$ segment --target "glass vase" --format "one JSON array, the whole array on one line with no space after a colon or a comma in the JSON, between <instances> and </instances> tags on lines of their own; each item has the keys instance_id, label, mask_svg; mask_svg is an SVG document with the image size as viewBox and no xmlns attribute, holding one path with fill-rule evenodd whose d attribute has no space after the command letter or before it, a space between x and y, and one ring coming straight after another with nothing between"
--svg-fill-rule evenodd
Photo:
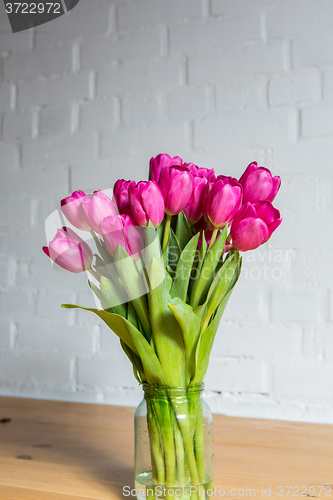
<instances>
[{"instance_id":1,"label":"glass vase","mask_svg":"<svg viewBox=\"0 0 333 500\"><path fill-rule=\"evenodd\" d=\"M205 500L209 497L212 490L213 468L213 450L212 417L210 409L202 397L203 384L186 387L164 387L153 385L143 385L144 396L135 413L135 486L138 500L149 498Z\"/></svg>"}]
</instances>

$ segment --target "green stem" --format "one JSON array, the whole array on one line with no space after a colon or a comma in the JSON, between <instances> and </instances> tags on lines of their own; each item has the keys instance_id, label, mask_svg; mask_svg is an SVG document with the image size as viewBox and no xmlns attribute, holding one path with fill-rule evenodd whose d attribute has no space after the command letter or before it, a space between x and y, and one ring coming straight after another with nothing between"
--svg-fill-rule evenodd
<instances>
[{"instance_id":1,"label":"green stem","mask_svg":"<svg viewBox=\"0 0 333 500\"><path fill-rule=\"evenodd\" d=\"M206 476L204 466L204 438L203 417L203 413L201 400L199 399L197 403L197 411L195 431L195 450L196 460L199 478L201 484L206 484Z\"/></svg>"},{"instance_id":2,"label":"green stem","mask_svg":"<svg viewBox=\"0 0 333 500\"><path fill-rule=\"evenodd\" d=\"M166 219L164 231L163 244L162 248L162 252L163 254L168 244L169 238L170 227L172 216L168 214L167 213Z\"/></svg>"},{"instance_id":3,"label":"green stem","mask_svg":"<svg viewBox=\"0 0 333 500\"><path fill-rule=\"evenodd\" d=\"M214 228L209 245L207 252L208 253L211 249L215 242L218 230L218 228L214 227Z\"/></svg>"},{"instance_id":4,"label":"green stem","mask_svg":"<svg viewBox=\"0 0 333 500\"><path fill-rule=\"evenodd\" d=\"M165 484L165 472L163 451L161 446L158 426L151 401L147 400L148 420L148 425L150 441L151 452L152 458L152 466L153 482L154 484L163 485Z\"/></svg>"},{"instance_id":5,"label":"green stem","mask_svg":"<svg viewBox=\"0 0 333 500\"><path fill-rule=\"evenodd\" d=\"M178 484L180 486L186 486L185 462L185 456L182 435L176 420L174 418L174 435L175 439L176 457L177 462Z\"/></svg>"}]
</instances>

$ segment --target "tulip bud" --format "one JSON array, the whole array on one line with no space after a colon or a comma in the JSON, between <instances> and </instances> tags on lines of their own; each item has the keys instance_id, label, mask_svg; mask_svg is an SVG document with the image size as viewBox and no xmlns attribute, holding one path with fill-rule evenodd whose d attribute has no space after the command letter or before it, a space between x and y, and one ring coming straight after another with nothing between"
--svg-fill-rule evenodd
<instances>
[{"instance_id":1,"label":"tulip bud","mask_svg":"<svg viewBox=\"0 0 333 500\"><path fill-rule=\"evenodd\" d=\"M150 220L152 222L155 228L160 225L164 217L164 209L165 211L164 200L160 188L157 183L150 181L141 181L136 185L132 183L129 187L129 198L130 208L137 223L141 226L148 226Z\"/></svg>"},{"instance_id":2,"label":"tulip bud","mask_svg":"<svg viewBox=\"0 0 333 500\"><path fill-rule=\"evenodd\" d=\"M127 181L123 179L116 180L113 190L114 196L120 214L130 213L129 195L128 191L130 185L136 185L135 181Z\"/></svg>"},{"instance_id":3,"label":"tulip bud","mask_svg":"<svg viewBox=\"0 0 333 500\"><path fill-rule=\"evenodd\" d=\"M209 186L209 192L204 205L204 217L212 223L215 228L222 228L227 224L232 221L240 207L242 202L242 187L236 179L221 175Z\"/></svg>"},{"instance_id":4,"label":"tulip bud","mask_svg":"<svg viewBox=\"0 0 333 500\"><path fill-rule=\"evenodd\" d=\"M186 167L192 174L197 176L206 178L207 180L211 178L211 176L215 175L214 169L210 169L202 167L199 167L192 163L184 163L182 166Z\"/></svg>"},{"instance_id":5,"label":"tulip bud","mask_svg":"<svg viewBox=\"0 0 333 500\"><path fill-rule=\"evenodd\" d=\"M102 234L104 242L108 250L111 254L113 256L118 245L121 245L127 252L131 256L136 259L139 258L144 246L143 236L141 228L137 226L136 222L130 214L123 214L122 215L110 216L104 219L101 225Z\"/></svg>"},{"instance_id":6,"label":"tulip bud","mask_svg":"<svg viewBox=\"0 0 333 500\"><path fill-rule=\"evenodd\" d=\"M159 184L165 203L165 211L169 216L175 215L182 211L188 203L193 190L193 183L194 183L192 174L184 167L179 166L171 167L168 166L163 169L159 180Z\"/></svg>"},{"instance_id":7,"label":"tulip bud","mask_svg":"<svg viewBox=\"0 0 333 500\"><path fill-rule=\"evenodd\" d=\"M252 203L261 203L265 201L273 202L281 185L281 180L279 176L272 177L271 171L263 167L258 167L257 162L252 162L247 168L241 177L239 181L243 188L243 203L249 202Z\"/></svg>"},{"instance_id":8,"label":"tulip bud","mask_svg":"<svg viewBox=\"0 0 333 500\"><path fill-rule=\"evenodd\" d=\"M85 197L82 203L82 209L89 227L98 234L102 234L101 231L101 224L104 218L117 215L119 213L116 205L103 191L99 190Z\"/></svg>"},{"instance_id":9,"label":"tulip bud","mask_svg":"<svg viewBox=\"0 0 333 500\"><path fill-rule=\"evenodd\" d=\"M71 196L67 197L61 201L61 210L66 218L72 225L78 229L85 231L90 231L90 228L82 212L81 207L82 202L86 195L83 191L74 191Z\"/></svg>"},{"instance_id":10,"label":"tulip bud","mask_svg":"<svg viewBox=\"0 0 333 500\"><path fill-rule=\"evenodd\" d=\"M267 241L275 230L281 223L280 212L274 208L271 202L265 202L262 204L252 204L248 202L243 205L235 217L231 229L232 245L239 250L242 251L254 250Z\"/></svg>"},{"instance_id":11,"label":"tulip bud","mask_svg":"<svg viewBox=\"0 0 333 500\"><path fill-rule=\"evenodd\" d=\"M183 162L179 156L172 157L167 154L160 154L155 157L150 158L149 179L150 181L154 181L157 183L159 182L160 174L164 167L169 166L174 166L176 165L181 166Z\"/></svg>"},{"instance_id":12,"label":"tulip bud","mask_svg":"<svg viewBox=\"0 0 333 500\"><path fill-rule=\"evenodd\" d=\"M80 238L76 233L69 228L63 227L57 231L55 238L49 243L49 247L45 246L43 248L44 253L52 260L61 267L69 271L77 274L90 269L92 263L93 255L92 251L85 241Z\"/></svg>"},{"instance_id":13,"label":"tulip bud","mask_svg":"<svg viewBox=\"0 0 333 500\"><path fill-rule=\"evenodd\" d=\"M184 209L184 212L187 218L190 225L197 223L201 218L203 214L203 201L204 197L207 187L208 182L206 178L193 175L193 189L189 200L187 204Z\"/></svg>"}]
</instances>

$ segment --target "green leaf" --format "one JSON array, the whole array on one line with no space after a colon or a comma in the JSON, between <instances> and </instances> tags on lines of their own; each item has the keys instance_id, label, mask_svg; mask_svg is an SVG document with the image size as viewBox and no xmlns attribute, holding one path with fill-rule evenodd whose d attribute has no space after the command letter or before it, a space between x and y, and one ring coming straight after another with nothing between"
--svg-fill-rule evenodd
<instances>
[{"instance_id":1,"label":"green leaf","mask_svg":"<svg viewBox=\"0 0 333 500\"><path fill-rule=\"evenodd\" d=\"M171 227L170 229L169 245L168 256L168 262L171 268L175 271L181 254L181 250L177 237Z\"/></svg>"},{"instance_id":2,"label":"green leaf","mask_svg":"<svg viewBox=\"0 0 333 500\"><path fill-rule=\"evenodd\" d=\"M151 322L154 340L155 349L164 371L166 375L169 386L183 386L185 382L185 369L184 346L182 332L180 327L169 308L170 297L166 290L166 281L161 279L165 274L165 269L161 263L153 259L148 270L150 289L148 296Z\"/></svg>"},{"instance_id":3,"label":"green leaf","mask_svg":"<svg viewBox=\"0 0 333 500\"><path fill-rule=\"evenodd\" d=\"M199 237L199 232L197 235L191 238L180 255L176 270L176 276L171 287L170 294L172 298L178 297L186 303L190 278L193 264L196 253L197 246Z\"/></svg>"},{"instance_id":4,"label":"green leaf","mask_svg":"<svg viewBox=\"0 0 333 500\"><path fill-rule=\"evenodd\" d=\"M153 349L141 332L136 328L126 319L119 315L96 309L72 304L63 304L62 307L70 309L78 308L90 311L94 313L102 319L107 325L136 355L140 357L144 370L146 379L148 383L153 384L167 385L167 379L160 363Z\"/></svg>"},{"instance_id":5,"label":"green leaf","mask_svg":"<svg viewBox=\"0 0 333 500\"><path fill-rule=\"evenodd\" d=\"M204 261L201 268L200 274L193 284L190 303L194 310L202 301L204 301L209 288L214 278L214 271L218 264L223 251L223 250L227 236L227 225L216 240L210 251L207 253Z\"/></svg>"},{"instance_id":6,"label":"green leaf","mask_svg":"<svg viewBox=\"0 0 333 500\"><path fill-rule=\"evenodd\" d=\"M131 362L133 367L133 372L134 376L138 382L140 384L141 384L145 381L144 378L144 370L142 365L141 360L120 338L120 343L123 350Z\"/></svg>"},{"instance_id":7,"label":"green leaf","mask_svg":"<svg viewBox=\"0 0 333 500\"><path fill-rule=\"evenodd\" d=\"M101 282L100 291L102 299L101 300L101 304L104 309L114 308L116 310L108 312L114 312L123 316L126 317L126 305L125 307L126 300L124 296L122 296L117 288L111 280L101 275Z\"/></svg>"},{"instance_id":8,"label":"green leaf","mask_svg":"<svg viewBox=\"0 0 333 500\"><path fill-rule=\"evenodd\" d=\"M120 277L128 294L129 298L133 305L139 317L142 324L148 340L150 340L151 334L151 328L149 318L149 314L146 293L147 295L147 289L143 273L140 275L133 260L123 248L119 244L114 253L116 267Z\"/></svg>"},{"instance_id":9,"label":"green leaf","mask_svg":"<svg viewBox=\"0 0 333 500\"><path fill-rule=\"evenodd\" d=\"M138 328L138 320L136 312L134 307L132 303L130 301L127 305L127 320L136 328L140 330L140 328Z\"/></svg>"},{"instance_id":10,"label":"green leaf","mask_svg":"<svg viewBox=\"0 0 333 500\"><path fill-rule=\"evenodd\" d=\"M162 258L162 250L158 235L158 234L151 221L150 220L147 228L143 228L145 239L145 246L143 254L144 258L145 268L151 262L154 257L157 261Z\"/></svg>"},{"instance_id":11,"label":"green leaf","mask_svg":"<svg viewBox=\"0 0 333 500\"><path fill-rule=\"evenodd\" d=\"M184 212L180 212L178 215L177 225L176 230L176 236L179 243L181 249L183 250L193 236L191 228L185 215Z\"/></svg>"},{"instance_id":12,"label":"green leaf","mask_svg":"<svg viewBox=\"0 0 333 500\"><path fill-rule=\"evenodd\" d=\"M193 308L176 296L168 305L174 316L182 329L185 351L185 358L186 384L189 384L195 373L195 353L200 331L200 327L201 323L199 317L193 312Z\"/></svg>"},{"instance_id":13,"label":"green leaf","mask_svg":"<svg viewBox=\"0 0 333 500\"><path fill-rule=\"evenodd\" d=\"M159 239L160 245L162 248L163 241L164 231L166 216L164 216L164 218L160 225L158 226L156 230L157 230L157 234Z\"/></svg>"}]
</instances>

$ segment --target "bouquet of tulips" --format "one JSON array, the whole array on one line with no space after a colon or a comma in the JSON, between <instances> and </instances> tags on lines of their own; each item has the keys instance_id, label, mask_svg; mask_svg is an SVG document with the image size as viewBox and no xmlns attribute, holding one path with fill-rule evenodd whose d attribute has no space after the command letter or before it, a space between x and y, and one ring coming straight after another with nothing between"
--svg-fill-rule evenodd
<instances>
[{"instance_id":1,"label":"bouquet of tulips","mask_svg":"<svg viewBox=\"0 0 333 500\"><path fill-rule=\"evenodd\" d=\"M216 177L213 170L186 163L179 157L161 154L150 160L149 180L140 182L119 180L115 183L112 200L101 190L87 195L80 190L61 201L61 211L71 225L81 232L79 236L70 226L59 229L54 239L43 250L56 264L74 273L89 272L92 277L88 282L99 302L99 307L93 308L67 304L62 307L87 309L98 315L119 338L123 349L132 363L135 376L139 383L164 387L188 387L203 383L216 331L227 303L240 274L241 260L239 253L257 248L267 241L281 222L280 212L271 205L280 187L280 177L272 177L269 170L251 162L239 180L221 175ZM182 483L188 477L192 484L205 483L202 453L202 436L187 416L191 412L196 414L196 423L202 416L195 401L186 408L181 408L171 399L168 406L148 409L153 478L155 484L175 484L175 477ZM181 410L183 418L177 418Z\"/></svg>"}]
</instances>

